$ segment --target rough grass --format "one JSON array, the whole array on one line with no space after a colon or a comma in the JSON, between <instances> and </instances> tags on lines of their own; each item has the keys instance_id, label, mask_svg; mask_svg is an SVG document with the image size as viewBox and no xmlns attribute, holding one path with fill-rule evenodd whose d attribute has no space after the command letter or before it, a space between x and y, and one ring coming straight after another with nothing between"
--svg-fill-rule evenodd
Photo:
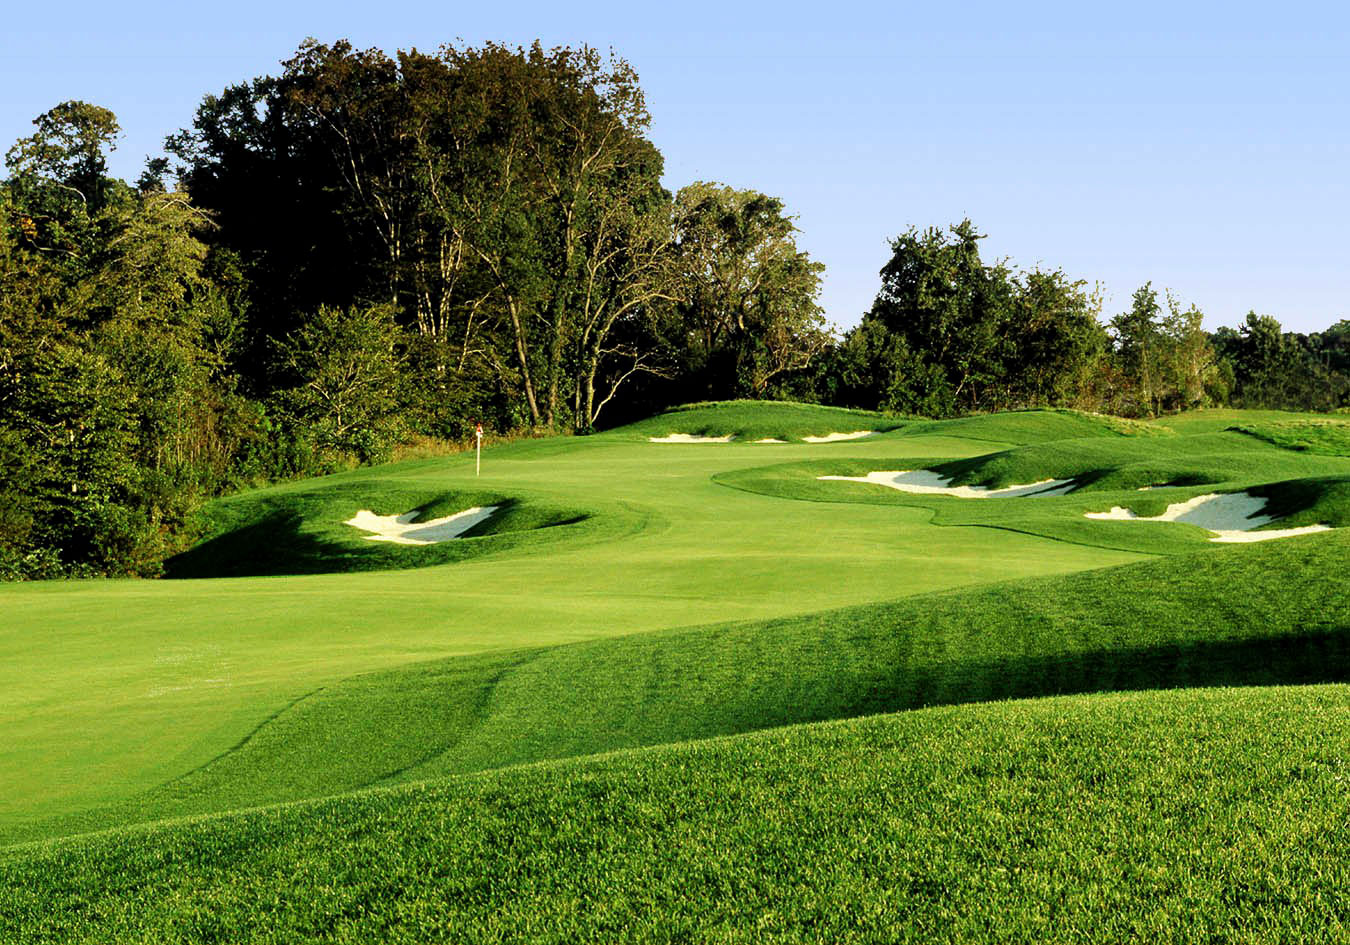
<instances>
[{"instance_id":1,"label":"rough grass","mask_svg":"<svg viewBox=\"0 0 1350 945\"><path fill-rule=\"evenodd\" d=\"M585 941L984 942L1031 941L1338 942L1350 935L1345 791L1350 772L1350 694L1343 685L1078 697L938 709L801 727L415 785L0 851L0 937L9 942Z\"/></svg>"},{"instance_id":2,"label":"rough grass","mask_svg":"<svg viewBox=\"0 0 1350 945\"><path fill-rule=\"evenodd\" d=\"M1234 426L1232 429L1280 447L1291 450L1329 456L1350 457L1350 421L1338 419L1279 421L1263 423L1252 423Z\"/></svg>"}]
</instances>

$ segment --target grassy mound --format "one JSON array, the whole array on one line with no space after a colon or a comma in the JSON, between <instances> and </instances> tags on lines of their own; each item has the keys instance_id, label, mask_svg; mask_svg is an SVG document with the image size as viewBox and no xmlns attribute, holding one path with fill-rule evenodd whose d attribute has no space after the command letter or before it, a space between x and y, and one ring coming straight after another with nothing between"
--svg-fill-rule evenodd
<instances>
[{"instance_id":1,"label":"grassy mound","mask_svg":"<svg viewBox=\"0 0 1350 945\"><path fill-rule=\"evenodd\" d=\"M1350 473L1350 463L1337 458L1294 455L1231 433L1153 439L1069 440L1041 443L944 464L936 468L960 485L976 484L997 487L1052 478L1077 480L1080 487L1104 491L1164 485L1201 485L1225 482L1263 482L1321 474Z\"/></svg>"},{"instance_id":2,"label":"grassy mound","mask_svg":"<svg viewBox=\"0 0 1350 945\"><path fill-rule=\"evenodd\" d=\"M1345 784L1350 746L1350 693L1342 686L1076 697L941 709L810 726L423 784L0 851L0 938L13 943L77 941L838 941L1341 941L1350 931Z\"/></svg>"},{"instance_id":3,"label":"grassy mound","mask_svg":"<svg viewBox=\"0 0 1350 945\"><path fill-rule=\"evenodd\" d=\"M1200 529L1167 523L1130 523L1128 527L1084 519L1083 514L1120 505L1143 517L1161 514L1169 504L1210 492L1252 491L1270 497L1272 515L1288 516L1267 527L1278 528L1320 523L1350 527L1350 506L1344 496L1350 488L1350 458L1293 452L1232 432L1156 438L1105 436L1042 442L955 460L939 456L907 458L903 464L882 456L853 456L732 470L714 477L721 484L764 495L819 502L861 503L929 509L934 523L946 526L992 526L1098 547L1166 554L1190 551L1206 544L1209 534ZM1000 498L972 500L907 493L875 485L819 480L822 475L862 476L874 470L931 468L952 478L955 484L1001 487L1050 479L1074 479L1078 487L1069 494L1045 498Z\"/></svg>"},{"instance_id":4,"label":"grassy mound","mask_svg":"<svg viewBox=\"0 0 1350 945\"><path fill-rule=\"evenodd\" d=\"M905 427L904 434L912 436L940 435L1000 443L1024 444L1092 437L1156 437L1173 435L1172 431L1154 424L1067 409L1037 409L971 416L949 420L913 422Z\"/></svg>"},{"instance_id":5,"label":"grassy mound","mask_svg":"<svg viewBox=\"0 0 1350 945\"><path fill-rule=\"evenodd\" d=\"M1273 528L1302 526L1322 523L1340 527L1350 526L1350 476L1290 480L1252 488L1252 494L1267 497L1266 513L1282 517L1268 527Z\"/></svg>"},{"instance_id":6,"label":"grassy mound","mask_svg":"<svg viewBox=\"0 0 1350 945\"><path fill-rule=\"evenodd\" d=\"M594 513L592 509L552 507L531 497L517 498L490 491L457 489L448 492L394 479L366 480L352 483L296 484L249 492L212 503L206 510L205 537L194 546L165 562L166 578L195 578L309 574L422 567L458 561L542 540L533 531L583 523ZM362 508L386 516L418 511L417 521L426 521L477 506L498 506L498 511L457 539L421 547L368 541L364 532L344 523Z\"/></svg>"},{"instance_id":7,"label":"grassy mound","mask_svg":"<svg viewBox=\"0 0 1350 945\"><path fill-rule=\"evenodd\" d=\"M1184 435L1196 435L1206 433L1222 432L1235 426L1327 420L1330 415L1323 413L1256 409L1214 408L1189 411L1180 414L1164 416L1148 423Z\"/></svg>"},{"instance_id":8,"label":"grassy mound","mask_svg":"<svg viewBox=\"0 0 1350 945\"><path fill-rule=\"evenodd\" d=\"M645 439L679 433L701 436L735 436L740 442L770 438L799 443L804 436L820 436L835 432L873 431L879 433L901 429L908 421L904 418L876 412L787 402L730 401L693 404L675 408L643 421L623 427L613 433L624 437Z\"/></svg>"},{"instance_id":9,"label":"grassy mound","mask_svg":"<svg viewBox=\"0 0 1350 945\"><path fill-rule=\"evenodd\" d=\"M1318 419L1314 420L1294 420L1244 424L1231 427L1236 431L1286 449L1322 455L1350 457L1350 420L1338 419Z\"/></svg>"}]
</instances>

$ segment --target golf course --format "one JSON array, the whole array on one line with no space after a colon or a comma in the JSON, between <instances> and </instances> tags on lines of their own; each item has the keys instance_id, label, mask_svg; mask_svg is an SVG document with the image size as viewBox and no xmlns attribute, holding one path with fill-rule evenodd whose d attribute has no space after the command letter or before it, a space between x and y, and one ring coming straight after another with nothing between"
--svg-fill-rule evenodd
<instances>
[{"instance_id":1,"label":"golf course","mask_svg":"<svg viewBox=\"0 0 1350 945\"><path fill-rule=\"evenodd\" d=\"M236 493L209 504L202 540L166 563L163 580L69 580L0 585L0 942L590 941L1345 941L1350 920L1350 417L1223 408L1134 421L1068 410L1030 410L933 421L831 407L738 401L691 405L600 434L517 439L472 451L385 464Z\"/></svg>"}]
</instances>

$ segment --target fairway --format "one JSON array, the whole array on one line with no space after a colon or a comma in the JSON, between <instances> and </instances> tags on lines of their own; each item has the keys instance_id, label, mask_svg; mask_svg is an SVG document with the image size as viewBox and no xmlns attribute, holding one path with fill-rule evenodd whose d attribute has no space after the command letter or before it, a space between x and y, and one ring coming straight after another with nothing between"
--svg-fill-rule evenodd
<instances>
[{"instance_id":1,"label":"fairway","mask_svg":"<svg viewBox=\"0 0 1350 945\"><path fill-rule=\"evenodd\" d=\"M791 752L807 752L820 783L841 784L883 834L921 810L931 837L885 840L905 857L945 840L923 792L962 769L972 792L941 801L968 812L986 776L1012 812L1028 785L996 758L1022 738L1056 740L1060 713L1106 765L1148 780L1153 750L1168 756L1169 721L1213 710L1212 740L1234 732L1247 702L1305 738L1300 705L1316 706L1331 738L1344 740L1349 603L1343 566L1350 548L1350 463L1336 429L1317 451L1279 442L1298 416L1223 411L1142 425L1066 411L1035 411L932 422L797 405L735 403L682 409L606 434L520 441L486 449L478 478L472 453L381 466L239 494L212 506L213 535L168 568L183 579L33 583L0 587L0 719L0 845L0 876L26 884L53 859L86 857L89 878L118 862L108 839L71 836L108 828L137 829L131 864L158 843L200 843L215 827L153 822L282 803L275 828L242 814L240 837L276 829L284 847L316 822L353 856L345 809L403 824L463 817L486 796L536 798L555 780L574 793L587 768L493 770L839 719L841 725L610 757L594 776L633 781L629 802L660 822L672 769L694 765L697 808L764 757L792 769ZM1242 491L1267 498L1278 526L1323 523L1330 531L1235 548L1209 542L1203 529L1173 522L1094 521L1086 515L1122 505L1145 517L1196 495ZM363 508L385 517L421 509L425 521L492 504L504 510L455 541L416 547L369 541L346 521ZM964 499L819 478L927 468L976 488L1071 480L1063 494ZM872 807L846 743L858 738L914 796L914 808ZM37 899L0 899L58 938L97 935L102 925L52 924ZM1113 698L1091 692L1295 684L1315 688ZM1141 721L1154 748L1112 747L1115 706ZM839 866L840 895L864 912L878 907L866 875ZM974 740L968 759L949 745L907 763L905 752L925 732ZM546 910L551 937L598 935L616 929ZM980 890L963 879L957 928L979 939ZM1275 750L1251 731L1225 755L1236 766ZM522 811L528 843L547 848L552 812ZM815 841L847 861L859 840L840 824ZM438 933L480 938L485 915L454 906L459 922ZM1000 878L1024 934L1047 928ZM1106 803L1109 816L1132 817L1146 801L1128 792ZM232 911L223 938L259 936L248 914ZM334 936L340 925L281 924L295 938ZM217 864L223 872L272 869L232 853ZM1038 703L1006 703L978 709L964 704L1069 694L1071 701ZM760 892L771 899L810 876L784 874ZM1070 804L1075 788L1054 768L1052 795ZM717 920L735 938L748 928L734 909ZM527 927L529 894L502 909ZM800 935L802 916L780 915L782 938ZM696 817L685 825L705 842L718 827ZM651 442L678 432L731 442ZM1281 764L1301 765L1297 739L1278 751ZM828 443L802 440L859 430L874 435ZM736 819L735 860L754 827ZM178 881L149 869L143 890ZM390 915L355 936L403 926ZM446 892L422 889L414 913ZM394 791L307 804L368 788ZM1158 917L1133 930L1176 931Z\"/></svg>"}]
</instances>

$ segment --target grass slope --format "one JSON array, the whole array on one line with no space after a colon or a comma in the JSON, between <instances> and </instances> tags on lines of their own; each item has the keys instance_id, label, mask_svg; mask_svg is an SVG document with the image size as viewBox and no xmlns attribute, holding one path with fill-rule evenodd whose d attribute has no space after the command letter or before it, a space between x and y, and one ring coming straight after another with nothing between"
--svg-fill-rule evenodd
<instances>
[{"instance_id":1,"label":"grass slope","mask_svg":"<svg viewBox=\"0 0 1350 945\"><path fill-rule=\"evenodd\" d=\"M1350 457L1350 420L1315 419L1311 420L1277 421L1262 423L1249 423L1237 425L1233 429L1286 449L1324 455Z\"/></svg>"},{"instance_id":2,"label":"grass slope","mask_svg":"<svg viewBox=\"0 0 1350 945\"><path fill-rule=\"evenodd\" d=\"M799 403L734 401L697 403L678 407L615 431L612 435L644 439L678 433L705 436L734 435L738 440L747 441L769 438L798 443L805 436L822 436L834 432L872 431L880 433L901 429L908 421L902 417L877 412Z\"/></svg>"},{"instance_id":3,"label":"grass slope","mask_svg":"<svg viewBox=\"0 0 1350 945\"><path fill-rule=\"evenodd\" d=\"M1172 435L1172 431L1154 424L1067 409L1039 409L970 416L951 420L914 422L904 428L905 435L922 436L937 434L998 443L1024 444L1091 437L1155 437Z\"/></svg>"},{"instance_id":4,"label":"grass slope","mask_svg":"<svg viewBox=\"0 0 1350 945\"><path fill-rule=\"evenodd\" d=\"M1350 516L1350 459L1222 430L1308 419L1231 411L1137 425L1066 411L1034 411L933 423L792 405L709 404L599 436L521 442L487 450L480 480L469 456L423 460L248 493L213 508L216 536L186 559L199 575L259 575L160 582L73 582L0 588L1 842L36 841L0 849L0 940L738 940L1343 939L1344 794L1350 598L1343 577L1350 531L1245 547L1212 546L1187 526L1088 522L1082 511L1125 503L1140 511L1202 491L1253 488L1295 518ZM434 515L488 498L511 502L504 528L414 559L350 536L340 522L361 506ZM942 464L972 482L1074 474L1084 487L1060 499L963 501L815 480L815 475ZM885 427L889 433L849 443L651 445L646 436L678 431L783 437ZM1188 477L1188 487L1141 494L1140 486ZM313 574L281 574L298 557Z\"/></svg>"},{"instance_id":5,"label":"grass slope","mask_svg":"<svg viewBox=\"0 0 1350 945\"><path fill-rule=\"evenodd\" d=\"M1023 581L772 621L623 637L551 648L437 661L359 676L309 693L213 762L116 807L36 826L30 837L331 794L372 785L924 706L1094 691L1346 681L1350 676L1350 597L1339 582L1326 580L1350 554L1350 535L1331 534L1304 541L1240 547L1228 554L1184 556L1055 578Z\"/></svg>"},{"instance_id":6,"label":"grass slope","mask_svg":"<svg viewBox=\"0 0 1350 945\"><path fill-rule=\"evenodd\" d=\"M810 726L410 786L0 851L0 937L9 942L496 941L856 941L993 942L1017 941L1336 942L1350 934L1345 786L1350 770L1350 694L1344 686L1091 696L949 708Z\"/></svg>"}]
</instances>

